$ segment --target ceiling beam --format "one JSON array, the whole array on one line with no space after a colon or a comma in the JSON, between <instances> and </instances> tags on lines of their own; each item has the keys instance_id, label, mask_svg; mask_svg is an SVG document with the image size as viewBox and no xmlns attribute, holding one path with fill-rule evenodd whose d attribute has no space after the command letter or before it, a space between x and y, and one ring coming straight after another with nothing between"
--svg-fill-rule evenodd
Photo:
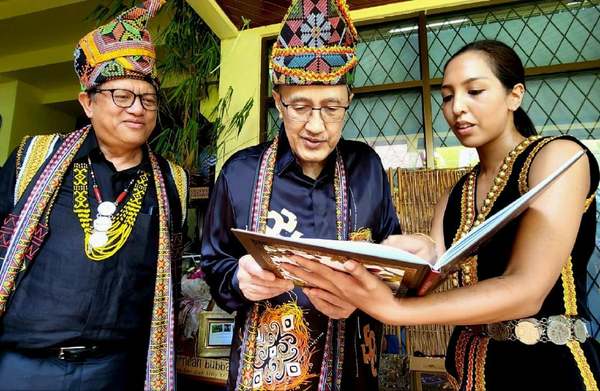
<instances>
[{"instance_id":1,"label":"ceiling beam","mask_svg":"<svg viewBox=\"0 0 600 391\"><path fill-rule=\"evenodd\" d=\"M222 40L233 38L237 37L239 31L224 11L216 2L216 0L186 0L189 4L204 21L215 34Z\"/></svg>"},{"instance_id":2,"label":"ceiling beam","mask_svg":"<svg viewBox=\"0 0 600 391\"><path fill-rule=\"evenodd\" d=\"M85 2L87 0L10 0L5 1L0 1L0 20L26 15L68 5Z\"/></svg>"},{"instance_id":3,"label":"ceiling beam","mask_svg":"<svg viewBox=\"0 0 600 391\"><path fill-rule=\"evenodd\" d=\"M8 55L0 56L0 74L8 72L12 72L20 70L65 62L69 61L73 61L73 55L74 47L72 43L68 43L68 44L51 47Z\"/></svg>"}]
</instances>

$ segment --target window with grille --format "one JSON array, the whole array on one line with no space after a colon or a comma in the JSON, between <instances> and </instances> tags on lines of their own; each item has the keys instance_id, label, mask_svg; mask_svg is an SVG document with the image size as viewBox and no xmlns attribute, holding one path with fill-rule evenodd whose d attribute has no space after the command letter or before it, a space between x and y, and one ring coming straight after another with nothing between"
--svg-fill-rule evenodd
<instances>
[{"instance_id":1,"label":"window with grille","mask_svg":"<svg viewBox=\"0 0 600 391\"><path fill-rule=\"evenodd\" d=\"M440 84L444 65L451 55L467 43L482 39L497 39L513 47L520 56L526 68L527 93L523 105L541 135L570 134L583 141L600 161L600 0L578 1L512 1L501 5L436 15L421 15L416 19L401 20L373 26L358 26L360 41L357 47L359 62L353 87L355 97L348 111L343 138L363 141L374 147L387 167L420 168L448 168L472 165L478 160L475 151L462 147L449 128L441 112ZM600 341L600 235L598 235L595 254L588 267L588 300L592 314L592 334ZM271 139L277 132L280 125L277 112L269 96L270 84L264 82L263 116L264 122L262 139ZM268 69L264 61L265 81Z\"/></svg>"}]
</instances>

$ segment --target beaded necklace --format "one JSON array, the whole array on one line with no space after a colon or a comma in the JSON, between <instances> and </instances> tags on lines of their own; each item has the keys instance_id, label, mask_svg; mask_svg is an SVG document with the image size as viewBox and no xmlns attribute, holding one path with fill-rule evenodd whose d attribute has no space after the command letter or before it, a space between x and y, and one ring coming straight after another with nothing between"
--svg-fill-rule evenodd
<instances>
[{"instance_id":1,"label":"beaded necklace","mask_svg":"<svg viewBox=\"0 0 600 391\"><path fill-rule=\"evenodd\" d=\"M483 223L491 211L497 199L504 189L511 175L514 163L519 155L534 141L542 136L532 136L525 139L516 146L504 159L499 171L495 177L483 203L478 213L475 203L476 182L479 169L479 165L470 171L462 189L461 206L461 220L459 228L454 236L453 243L455 243L465 235L473 228ZM455 287L472 285L477 282L477 256L475 255L461 264L460 271L452 274L452 283ZM462 278L459 279L459 273Z\"/></svg>"},{"instance_id":2,"label":"beaded necklace","mask_svg":"<svg viewBox=\"0 0 600 391\"><path fill-rule=\"evenodd\" d=\"M131 179L118 196L114 202L103 201L100 188L97 182L89 157L87 163L74 163L73 188L73 211L77 216L84 233L84 244L85 252L88 258L95 261L102 261L114 255L125 243L130 235L142 205L142 201L148 186L148 174L140 170L135 178ZM98 205L96 218L92 220L90 206L88 200L88 170L92 180L93 193ZM119 206L130 193L132 187L131 195L123 207L115 214Z\"/></svg>"}]
</instances>

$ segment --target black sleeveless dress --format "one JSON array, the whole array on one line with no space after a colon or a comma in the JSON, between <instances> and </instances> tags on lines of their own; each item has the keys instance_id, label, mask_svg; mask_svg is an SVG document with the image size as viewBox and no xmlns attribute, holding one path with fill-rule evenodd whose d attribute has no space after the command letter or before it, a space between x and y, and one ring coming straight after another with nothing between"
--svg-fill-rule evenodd
<instances>
[{"instance_id":1,"label":"black sleeveless dress","mask_svg":"<svg viewBox=\"0 0 600 391\"><path fill-rule=\"evenodd\" d=\"M600 383L600 351L598 342L589 337L583 344L573 339L563 346L549 342L539 342L530 346L516 340L495 340L479 326L470 327L456 326L447 350L446 365L450 380L459 390L597 390ZM443 219L445 243L448 247L465 232L495 213L528 190L527 179L532 160L544 145L558 137L533 136L525 140L507 156L499 174L495 179L479 213L475 212L475 183L478 167L462 177L451 191ZM586 276L587 265L595 247L596 217L595 191L598 185L598 164L587 148L574 138L567 136L560 136L578 143L586 150L590 162L591 184L585 210L570 259L563 268L561 275L544 302L541 309L534 317L538 319L555 315L577 316L589 320L589 312L586 301ZM506 269L520 219L516 219L499 232L467 262L451 277L455 286L464 286L502 275Z\"/></svg>"}]
</instances>

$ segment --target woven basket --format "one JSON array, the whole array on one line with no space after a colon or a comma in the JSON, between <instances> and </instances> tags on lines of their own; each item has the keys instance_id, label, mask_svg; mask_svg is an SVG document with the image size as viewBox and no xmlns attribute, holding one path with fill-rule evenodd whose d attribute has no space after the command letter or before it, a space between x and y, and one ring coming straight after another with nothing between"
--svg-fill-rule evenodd
<instances>
[{"instance_id":1,"label":"woven basket","mask_svg":"<svg viewBox=\"0 0 600 391\"><path fill-rule=\"evenodd\" d=\"M418 232L429 233L435 205L444 192L451 188L470 168L460 168L458 169L437 169L433 170L425 169L414 170L388 169L388 178L392 191L393 200L403 232L408 234ZM409 356L444 357L452 330L451 326L439 325L427 325L406 327L407 350ZM400 336L399 328L392 326L386 326L387 333L393 331ZM449 283L445 283L437 290L445 290L450 288Z\"/></svg>"}]
</instances>

